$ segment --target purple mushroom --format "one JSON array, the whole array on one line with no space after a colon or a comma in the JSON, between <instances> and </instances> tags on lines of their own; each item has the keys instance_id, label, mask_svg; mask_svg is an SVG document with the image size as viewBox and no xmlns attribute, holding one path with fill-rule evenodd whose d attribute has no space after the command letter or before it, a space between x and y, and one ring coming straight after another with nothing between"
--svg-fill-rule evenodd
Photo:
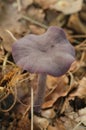
<instances>
[{"instance_id":1,"label":"purple mushroom","mask_svg":"<svg viewBox=\"0 0 86 130\"><path fill-rule=\"evenodd\" d=\"M40 113L41 111L41 106L43 102L45 93L46 85L46 78L47 74L49 75L56 76L60 76L66 73L70 67L72 63L75 59L75 51L73 47L69 42L66 37L65 33L64 33L63 29L59 28L55 26L51 26L45 33L41 35L37 35L31 34L24 37L14 43L12 49L12 53L15 63L19 66L23 68L23 70L26 70L32 73L37 73L39 74L38 85L37 93L35 98L34 105L34 112L36 113Z\"/></svg>"}]
</instances>

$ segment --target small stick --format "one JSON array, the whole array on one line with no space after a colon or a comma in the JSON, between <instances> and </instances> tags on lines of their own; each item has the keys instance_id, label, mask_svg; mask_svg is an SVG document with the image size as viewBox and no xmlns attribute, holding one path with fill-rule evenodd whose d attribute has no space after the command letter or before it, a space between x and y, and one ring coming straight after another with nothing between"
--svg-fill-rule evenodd
<instances>
[{"instance_id":1,"label":"small stick","mask_svg":"<svg viewBox=\"0 0 86 130\"><path fill-rule=\"evenodd\" d=\"M78 45L74 48L78 48L84 45L85 45L86 41L85 39L81 44Z\"/></svg>"},{"instance_id":2,"label":"small stick","mask_svg":"<svg viewBox=\"0 0 86 130\"><path fill-rule=\"evenodd\" d=\"M69 71L68 72L68 73L70 77L70 85L71 87L74 81L74 78L72 73Z\"/></svg>"},{"instance_id":3,"label":"small stick","mask_svg":"<svg viewBox=\"0 0 86 130\"><path fill-rule=\"evenodd\" d=\"M83 48L79 48L76 50L86 51L86 48L84 47Z\"/></svg>"},{"instance_id":4,"label":"small stick","mask_svg":"<svg viewBox=\"0 0 86 130\"><path fill-rule=\"evenodd\" d=\"M4 71L6 66L7 60L10 54L9 52L8 52L5 57L4 60L2 67L3 65L2 69L4 73Z\"/></svg>"},{"instance_id":5,"label":"small stick","mask_svg":"<svg viewBox=\"0 0 86 130\"><path fill-rule=\"evenodd\" d=\"M22 105L25 107L29 106L25 104L17 97L17 101Z\"/></svg>"},{"instance_id":6,"label":"small stick","mask_svg":"<svg viewBox=\"0 0 86 130\"><path fill-rule=\"evenodd\" d=\"M8 29L4 30L8 33L9 33L9 34L14 40L15 42L17 40L12 33L12 31L11 33Z\"/></svg>"},{"instance_id":7,"label":"small stick","mask_svg":"<svg viewBox=\"0 0 86 130\"><path fill-rule=\"evenodd\" d=\"M17 66L12 62L7 60L7 63L11 64L13 66ZM0 56L0 60L4 61L5 56L1 57Z\"/></svg>"},{"instance_id":8,"label":"small stick","mask_svg":"<svg viewBox=\"0 0 86 130\"><path fill-rule=\"evenodd\" d=\"M31 130L33 130L33 87L31 87Z\"/></svg>"},{"instance_id":9,"label":"small stick","mask_svg":"<svg viewBox=\"0 0 86 130\"><path fill-rule=\"evenodd\" d=\"M28 21L39 26L43 28L48 29L48 26L44 25L44 24L34 20L34 19L31 18L26 16L23 16L21 17Z\"/></svg>"},{"instance_id":10,"label":"small stick","mask_svg":"<svg viewBox=\"0 0 86 130\"><path fill-rule=\"evenodd\" d=\"M77 130L77 129L81 124L83 122L80 121L73 129L73 130Z\"/></svg>"},{"instance_id":11,"label":"small stick","mask_svg":"<svg viewBox=\"0 0 86 130\"><path fill-rule=\"evenodd\" d=\"M86 54L85 50L84 52L83 50L81 57L80 62L83 62Z\"/></svg>"},{"instance_id":12,"label":"small stick","mask_svg":"<svg viewBox=\"0 0 86 130\"><path fill-rule=\"evenodd\" d=\"M86 35L72 35L70 36L68 37L70 38L86 38Z\"/></svg>"},{"instance_id":13,"label":"small stick","mask_svg":"<svg viewBox=\"0 0 86 130\"><path fill-rule=\"evenodd\" d=\"M17 0L18 12L20 12L22 8L21 5L21 0Z\"/></svg>"},{"instance_id":14,"label":"small stick","mask_svg":"<svg viewBox=\"0 0 86 130\"><path fill-rule=\"evenodd\" d=\"M17 90L15 86L15 90L13 90L11 88L11 92L14 96L14 102L13 103L8 109L4 110L1 108L0 109L2 112L7 112L11 110L14 106L16 104L17 96ZM16 91L14 92L12 91ZM15 95L13 94L15 93Z\"/></svg>"},{"instance_id":15,"label":"small stick","mask_svg":"<svg viewBox=\"0 0 86 130\"><path fill-rule=\"evenodd\" d=\"M26 116L27 112L30 110L30 106L28 104L28 106L23 114L22 119Z\"/></svg>"}]
</instances>

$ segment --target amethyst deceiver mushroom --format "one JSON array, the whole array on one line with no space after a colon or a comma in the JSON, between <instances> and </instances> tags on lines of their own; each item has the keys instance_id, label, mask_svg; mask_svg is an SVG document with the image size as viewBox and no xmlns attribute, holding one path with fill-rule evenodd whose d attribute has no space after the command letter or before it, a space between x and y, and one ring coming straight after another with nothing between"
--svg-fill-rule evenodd
<instances>
[{"instance_id":1,"label":"amethyst deceiver mushroom","mask_svg":"<svg viewBox=\"0 0 86 130\"><path fill-rule=\"evenodd\" d=\"M40 113L41 109L41 106L43 102L45 93L46 79L47 74L50 75L57 77L55 76L60 76L66 73L70 67L70 66L75 59L75 52L73 47L69 42L66 37L65 33L64 33L63 29L59 28L55 26L51 26L45 33L41 35L37 35L31 34L24 37L17 41L16 42L12 47L12 52L13 58L16 64L21 67L24 69L22 70L26 70L32 73L37 73L39 74L38 85L37 93L35 98L34 105L34 112L36 113Z\"/></svg>"}]
</instances>

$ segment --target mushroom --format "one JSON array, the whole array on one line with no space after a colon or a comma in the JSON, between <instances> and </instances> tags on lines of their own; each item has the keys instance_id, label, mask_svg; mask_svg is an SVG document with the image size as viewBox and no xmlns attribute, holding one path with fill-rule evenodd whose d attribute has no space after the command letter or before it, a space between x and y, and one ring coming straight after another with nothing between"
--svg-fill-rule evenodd
<instances>
[{"instance_id":1,"label":"mushroom","mask_svg":"<svg viewBox=\"0 0 86 130\"><path fill-rule=\"evenodd\" d=\"M60 76L66 73L70 67L72 63L75 59L75 51L73 47L69 42L66 37L65 33L64 33L63 29L59 28L55 26L52 26L48 28L48 29L44 34L40 35L38 35L30 34L19 40L12 46L12 52L13 58L16 64L21 67L24 69L22 70L26 70L32 73L38 73L39 75L38 83L38 87L34 103L34 113L35 113L39 114L41 111L41 107L44 100L45 91L46 87L46 78L47 74L50 75L57 77L55 76Z\"/></svg>"}]
</instances>

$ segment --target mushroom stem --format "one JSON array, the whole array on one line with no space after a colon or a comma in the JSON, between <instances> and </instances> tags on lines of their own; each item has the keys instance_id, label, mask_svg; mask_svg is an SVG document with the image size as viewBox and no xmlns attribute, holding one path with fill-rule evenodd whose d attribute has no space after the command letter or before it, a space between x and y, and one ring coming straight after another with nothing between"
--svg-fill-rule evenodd
<instances>
[{"instance_id":1,"label":"mushroom stem","mask_svg":"<svg viewBox=\"0 0 86 130\"><path fill-rule=\"evenodd\" d=\"M41 112L41 107L44 100L45 93L46 85L46 76L48 75L44 74L40 74L38 80L38 86L36 95L34 103L34 113L36 114L40 114Z\"/></svg>"}]
</instances>

